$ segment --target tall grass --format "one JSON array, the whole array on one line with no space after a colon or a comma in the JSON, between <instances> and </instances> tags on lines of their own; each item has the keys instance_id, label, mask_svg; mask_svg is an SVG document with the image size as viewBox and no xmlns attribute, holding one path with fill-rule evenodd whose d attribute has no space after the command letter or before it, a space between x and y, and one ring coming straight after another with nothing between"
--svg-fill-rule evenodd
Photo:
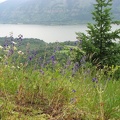
<instances>
[{"instance_id":1,"label":"tall grass","mask_svg":"<svg viewBox=\"0 0 120 120\"><path fill-rule=\"evenodd\" d=\"M54 55L51 56L49 62L44 61L43 60L44 64L39 65L28 58L29 54L18 54L18 51L14 51L10 56L8 54L13 47L11 46L6 53L5 48L2 49L2 54L4 53L1 59L0 68L0 118L3 120L18 120L16 119L24 120L28 119L29 120L84 120L120 120L120 82L118 79L117 81L113 79L112 74L113 71L108 71L108 75L104 74L106 69L99 70L94 67L90 67L85 64L81 66L77 63L72 63L69 58L68 61L62 65L56 60L56 56ZM34 55L36 62L40 56ZM21 58L26 59L26 61L21 62ZM34 65L37 65L36 69Z\"/></svg>"}]
</instances>

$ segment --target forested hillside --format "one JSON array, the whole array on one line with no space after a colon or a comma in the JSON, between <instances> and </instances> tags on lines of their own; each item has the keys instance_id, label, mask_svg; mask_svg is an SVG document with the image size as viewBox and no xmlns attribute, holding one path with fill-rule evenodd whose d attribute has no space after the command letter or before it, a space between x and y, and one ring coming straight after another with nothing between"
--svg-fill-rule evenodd
<instances>
[{"instance_id":1,"label":"forested hillside","mask_svg":"<svg viewBox=\"0 0 120 120\"><path fill-rule=\"evenodd\" d=\"M14 0L8 0L0 4L0 23L16 23L35 24L72 24L85 23L89 21L92 21L91 16L91 12L93 8L93 3L95 3L95 0L55 0L22 0L18 1ZM118 20L120 19L119 13L120 15L120 7L119 0L114 0L113 3L113 15L117 21Z\"/></svg>"},{"instance_id":2,"label":"forested hillside","mask_svg":"<svg viewBox=\"0 0 120 120\"><path fill-rule=\"evenodd\" d=\"M14 45L17 47L17 51L20 51L24 53L24 54L28 54L28 53L30 54L29 57L33 57L34 55L34 54L40 57L37 58L41 58L41 60L45 59L46 60L50 60L52 55L56 54L57 56L57 60L62 63L63 60L65 62L67 59L68 54L70 53L70 49L71 49L76 46L76 41L72 42L72 41L61 42L47 43L42 40L38 39L30 38L24 38L24 39L20 37L16 38L8 37L9 38L4 37L6 38L1 37L0 40L0 46L4 47L5 46L9 47L12 43ZM1 51L0 54L3 54L3 51ZM35 62L35 60L32 61ZM12 42L14 41L15 43ZM23 62L23 57L22 60Z\"/></svg>"}]
</instances>

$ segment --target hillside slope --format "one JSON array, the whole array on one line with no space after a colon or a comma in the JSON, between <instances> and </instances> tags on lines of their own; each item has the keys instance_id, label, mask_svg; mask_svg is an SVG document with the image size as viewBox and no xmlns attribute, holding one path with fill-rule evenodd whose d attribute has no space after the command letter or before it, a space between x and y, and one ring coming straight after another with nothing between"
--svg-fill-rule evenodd
<instances>
[{"instance_id":1,"label":"hillside slope","mask_svg":"<svg viewBox=\"0 0 120 120\"><path fill-rule=\"evenodd\" d=\"M14 0L8 0L0 4L0 23L16 23L35 24L70 24L85 23L89 21L91 21L91 12L93 9L93 3L95 3L95 0L86 0L88 1L82 0L22 0L18 1ZM113 3L113 15L117 20L120 19L120 15L119 17L120 11L120 7L119 0L114 0Z\"/></svg>"}]
</instances>

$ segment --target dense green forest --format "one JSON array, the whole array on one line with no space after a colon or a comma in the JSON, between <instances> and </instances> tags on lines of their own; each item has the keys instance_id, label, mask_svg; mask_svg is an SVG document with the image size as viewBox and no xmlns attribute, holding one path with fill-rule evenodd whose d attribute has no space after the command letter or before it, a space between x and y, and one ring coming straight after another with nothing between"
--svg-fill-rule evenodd
<instances>
[{"instance_id":1,"label":"dense green forest","mask_svg":"<svg viewBox=\"0 0 120 120\"><path fill-rule=\"evenodd\" d=\"M92 22L91 12L89 12L93 10L93 5L95 2L95 0L86 0L88 1L82 0L18 0L20 1L12 0L8 0L0 4L0 23L12 23L17 24L15 23L30 24L48 24L46 25L55 24L78 24L83 23ZM115 19L116 20L120 20L120 9L119 0L114 0L112 8L113 16Z\"/></svg>"}]
</instances>

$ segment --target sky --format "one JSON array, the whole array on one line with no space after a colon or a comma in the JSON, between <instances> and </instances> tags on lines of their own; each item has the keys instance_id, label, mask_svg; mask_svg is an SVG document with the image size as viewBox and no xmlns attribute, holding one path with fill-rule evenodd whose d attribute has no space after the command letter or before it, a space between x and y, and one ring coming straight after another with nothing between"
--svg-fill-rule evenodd
<instances>
[{"instance_id":1,"label":"sky","mask_svg":"<svg viewBox=\"0 0 120 120\"><path fill-rule=\"evenodd\" d=\"M5 0L0 0L0 3L4 1L7 1Z\"/></svg>"}]
</instances>

